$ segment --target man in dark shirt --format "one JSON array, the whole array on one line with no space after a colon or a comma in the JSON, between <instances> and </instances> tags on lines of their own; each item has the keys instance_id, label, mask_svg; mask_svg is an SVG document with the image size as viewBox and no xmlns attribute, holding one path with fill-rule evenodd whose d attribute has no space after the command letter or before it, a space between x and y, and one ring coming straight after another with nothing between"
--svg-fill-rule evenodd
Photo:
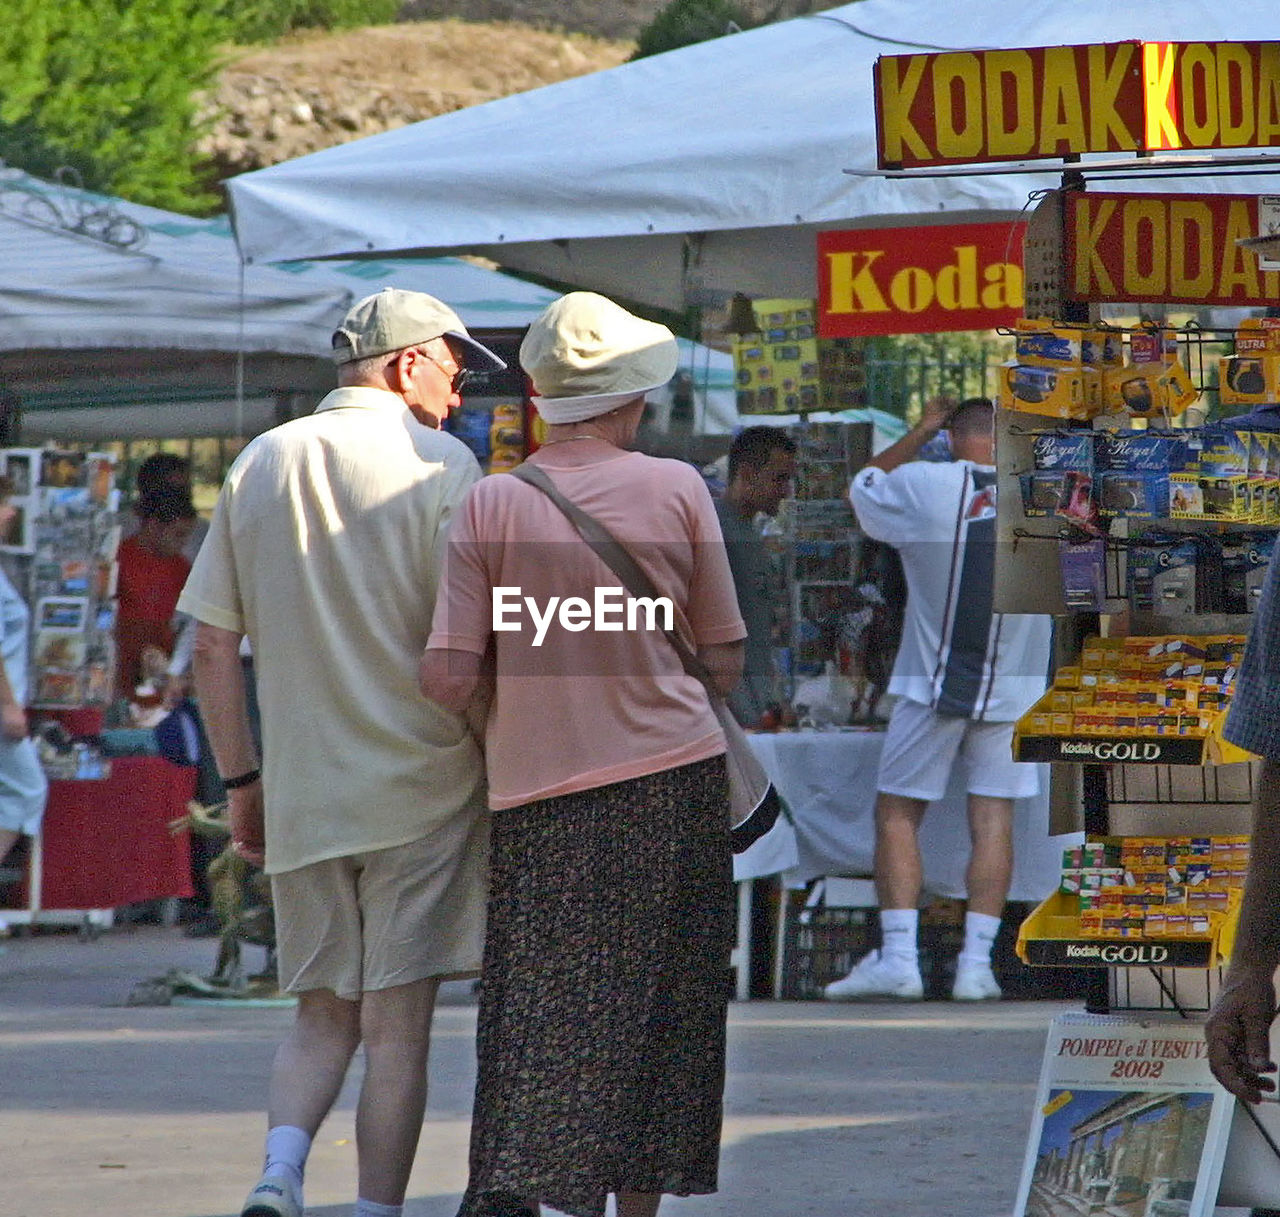
<instances>
[{"instance_id":1,"label":"man in dark shirt","mask_svg":"<svg viewBox=\"0 0 1280 1217\"><path fill-rule=\"evenodd\" d=\"M764 425L746 428L735 437L729 452L728 479L725 493L716 503L741 612L748 634L742 680L727 700L731 710L742 726L757 726L771 701L775 700L772 631L776 594L771 560L755 522L757 514L776 515L783 498L790 494L796 466L796 442L781 428Z\"/></svg>"}]
</instances>

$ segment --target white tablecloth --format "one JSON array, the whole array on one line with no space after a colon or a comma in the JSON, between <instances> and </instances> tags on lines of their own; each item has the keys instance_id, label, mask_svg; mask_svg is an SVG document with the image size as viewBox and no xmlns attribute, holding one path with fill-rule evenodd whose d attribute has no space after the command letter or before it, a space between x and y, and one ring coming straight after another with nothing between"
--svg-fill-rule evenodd
<instances>
[{"instance_id":1,"label":"white tablecloth","mask_svg":"<svg viewBox=\"0 0 1280 1217\"><path fill-rule=\"evenodd\" d=\"M874 805L878 762L883 739L883 732L800 732L750 735L752 746L788 805L795 820L795 830L784 824L735 860L735 879L788 871L787 878L801 881L824 875L870 875L872 870L874 843ZM1053 891L1059 880L1062 847L1080 841L1079 834L1051 838L1048 833L1048 766L1040 766L1042 794L1015 802L1015 864L1010 900L1038 901ZM938 896L962 897L969 844L963 776L957 773L944 799L928 809L920 835L926 890ZM795 861L787 866L794 845Z\"/></svg>"}]
</instances>

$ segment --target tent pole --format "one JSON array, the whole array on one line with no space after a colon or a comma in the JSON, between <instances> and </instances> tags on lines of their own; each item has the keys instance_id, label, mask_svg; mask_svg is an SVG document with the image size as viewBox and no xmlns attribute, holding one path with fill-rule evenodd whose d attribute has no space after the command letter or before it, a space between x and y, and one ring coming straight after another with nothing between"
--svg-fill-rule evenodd
<instances>
[{"instance_id":1,"label":"tent pole","mask_svg":"<svg viewBox=\"0 0 1280 1217\"><path fill-rule=\"evenodd\" d=\"M244 255L239 253L239 293L237 323L238 327L235 372L235 434L238 439L244 439L244 396L245 330L245 280L246 272Z\"/></svg>"}]
</instances>

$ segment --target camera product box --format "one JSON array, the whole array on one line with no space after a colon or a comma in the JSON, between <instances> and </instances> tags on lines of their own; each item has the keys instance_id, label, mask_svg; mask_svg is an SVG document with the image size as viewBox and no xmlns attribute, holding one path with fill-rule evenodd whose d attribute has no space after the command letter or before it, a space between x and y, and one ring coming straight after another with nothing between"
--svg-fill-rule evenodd
<instances>
[{"instance_id":1,"label":"camera product box","mask_svg":"<svg viewBox=\"0 0 1280 1217\"><path fill-rule=\"evenodd\" d=\"M1105 372L1103 389L1104 405L1107 412L1125 412L1131 417L1148 417L1180 413L1198 399L1198 392L1180 359L1176 333L1170 328L1155 327L1132 333L1130 340L1129 362L1121 367L1112 366Z\"/></svg>"},{"instance_id":2,"label":"camera product box","mask_svg":"<svg viewBox=\"0 0 1280 1217\"><path fill-rule=\"evenodd\" d=\"M1132 432L1102 432L1098 434L1096 458L1099 472L1095 475L1097 500L1103 516L1126 516L1138 518L1163 518L1170 513L1170 474L1184 470L1189 458L1187 441L1182 436L1151 431Z\"/></svg>"},{"instance_id":3,"label":"camera product box","mask_svg":"<svg viewBox=\"0 0 1280 1217\"><path fill-rule=\"evenodd\" d=\"M1280 353L1237 355L1220 358L1219 363L1219 400L1224 405L1255 405L1280 401Z\"/></svg>"},{"instance_id":4,"label":"camera product box","mask_svg":"<svg viewBox=\"0 0 1280 1217\"><path fill-rule=\"evenodd\" d=\"M1221 540L1223 575L1223 613L1253 613L1259 600L1274 546L1275 533L1243 533L1225 536Z\"/></svg>"},{"instance_id":5,"label":"camera product box","mask_svg":"<svg viewBox=\"0 0 1280 1217\"><path fill-rule=\"evenodd\" d=\"M1092 527L1096 520L1097 511L1093 499L1094 435L1090 430L1048 432L1036 436L1033 441L1033 470L1020 477L1025 514L1029 517L1058 516L1073 520L1085 527Z\"/></svg>"},{"instance_id":6,"label":"camera product box","mask_svg":"<svg viewBox=\"0 0 1280 1217\"><path fill-rule=\"evenodd\" d=\"M1088 332L1084 327L1058 324L1047 318L1032 319L1022 318L1016 322L1015 341L1015 363L1032 366L1077 368L1085 364L1085 339Z\"/></svg>"},{"instance_id":7,"label":"camera product box","mask_svg":"<svg viewBox=\"0 0 1280 1217\"><path fill-rule=\"evenodd\" d=\"M1199 557L1199 548L1191 538L1168 537L1164 538L1146 538L1130 546L1127 552L1127 570L1130 605L1136 610L1157 613L1165 616L1188 615L1198 613L1197 581Z\"/></svg>"},{"instance_id":8,"label":"camera product box","mask_svg":"<svg viewBox=\"0 0 1280 1217\"><path fill-rule=\"evenodd\" d=\"M1203 514L1207 517L1234 522L1253 522L1253 496L1250 481L1252 442L1248 433L1224 428L1206 428L1203 434L1203 447L1199 456L1198 467L1203 499Z\"/></svg>"},{"instance_id":9,"label":"camera product box","mask_svg":"<svg viewBox=\"0 0 1280 1217\"><path fill-rule=\"evenodd\" d=\"M1104 538L1098 537L1083 542L1059 541L1059 558L1065 606L1069 611L1098 612L1103 611L1105 600L1106 543ZM1071 709L1076 708L1076 694L1064 689L1072 699Z\"/></svg>"},{"instance_id":10,"label":"camera product box","mask_svg":"<svg viewBox=\"0 0 1280 1217\"><path fill-rule=\"evenodd\" d=\"M1185 369L1179 363L1169 367L1156 363L1130 365L1106 372L1103 381L1103 400L1106 413L1124 413L1131 417L1154 417L1166 414L1179 414L1198 399L1199 394Z\"/></svg>"},{"instance_id":11,"label":"camera product box","mask_svg":"<svg viewBox=\"0 0 1280 1217\"><path fill-rule=\"evenodd\" d=\"M1245 319L1238 328L1235 337L1235 354L1240 355L1255 355L1280 354L1280 317L1265 317Z\"/></svg>"},{"instance_id":12,"label":"camera product box","mask_svg":"<svg viewBox=\"0 0 1280 1217\"><path fill-rule=\"evenodd\" d=\"M1080 420L1091 419L1099 413L1101 406L1101 373L1092 367L1055 368L1015 363L1001 365L999 381L999 395L1001 408L1044 416Z\"/></svg>"}]
</instances>

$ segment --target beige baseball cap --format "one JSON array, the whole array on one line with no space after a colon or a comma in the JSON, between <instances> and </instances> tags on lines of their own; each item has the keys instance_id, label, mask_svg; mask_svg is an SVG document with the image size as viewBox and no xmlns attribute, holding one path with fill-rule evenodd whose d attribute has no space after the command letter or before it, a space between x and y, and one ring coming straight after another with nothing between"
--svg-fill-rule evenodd
<instances>
[{"instance_id":1,"label":"beige baseball cap","mask_svg":"<svg viewBox=\"0 0 1280 1217\"><path fill-rule=\"evenodd\" d=\"M552 303L531 326L520 347L520 362L534 384L534 405L548 421L574 421L568 416L589 417L583 410L602 413L617 404L668 384L678 366L678 347L673 333L665 326L639 318L605 297L592 292L571 292Z\"/></svg>"},{"instance_id":2,"label":"beige baseball cap","mask_svg":"<svg viewBox=\"0 0 1280 1217\"><path fill-rule=\"evenodd\" d=\"M429 294L389 287L361 300L350 309L333 335L332 344L335 361L340 364L401 350L442 337L454 338L460 345L459 355L469 370L479 372L501 371L507 366L501 358L470 336L458 315L447 305Z\"/></svg>"}]
</instances>

